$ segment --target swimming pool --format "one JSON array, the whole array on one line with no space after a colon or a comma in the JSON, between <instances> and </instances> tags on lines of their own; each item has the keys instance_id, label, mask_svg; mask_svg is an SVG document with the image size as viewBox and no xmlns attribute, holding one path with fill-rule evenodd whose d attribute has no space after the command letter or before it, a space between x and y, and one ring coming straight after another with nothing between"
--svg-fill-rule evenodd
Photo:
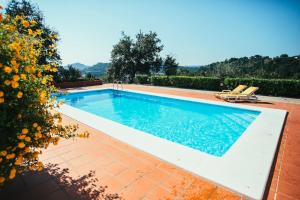
<instances>
[{"instance_id":1,"label":"swimming pool","mask_svg":"<svg viewBox=\"0 0 300 200\"><path fill-rule=\"evenodd\" d=\"M57 111L97 130L97 134L103 133L114 138L175 165L192 173L243 195L251 199L262 199L274 157L286 117L286 111L282 110L222 102L172 95L161 93L156 93L134 90L117 91L110 88L101 88L99 89L70 90L68 95L60 95L57 99L64 99L66 103L60 106Z\"/></svg>"},{"instance_id":2,"label":"swimming pool","mask_svg":"<svg viewBox=\"0 0 300 200\"><path fill-rule=\"evenodd\" d=\"M103 90L75 93L58 97L58 100L64 100L66 104L80 109L104 118L109 119L122 124L170 141L216 156L223 156L228 150L238 139L252 122L256 119L260 112L244 109L216 105L175 99L156 96L125 91L117 91L109 89Z\"/></svg>"}]
</instances>

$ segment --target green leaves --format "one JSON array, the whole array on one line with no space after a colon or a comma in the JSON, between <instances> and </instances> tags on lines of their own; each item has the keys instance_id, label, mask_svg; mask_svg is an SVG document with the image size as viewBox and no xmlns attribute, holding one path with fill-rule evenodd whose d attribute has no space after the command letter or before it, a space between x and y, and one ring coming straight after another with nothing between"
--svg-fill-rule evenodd
<instances>
[{"instance_id":1,"label":"green leaves","mask_svg":"<svg viewBox=\"0 0 300 200\"><path fill-rule=\"evenodd\" d=\"M241 84L248 85L246 86L251 86L260 87L256 94L270 95L274 96L295 97L300 97L300 80L286 79L267 79L245 78L227 78L224 80L224 84L229 88L227 89L232 89Z\"/></svg>"},{"instance_id":2,"label":"green leaves","mask_svg":"<svg viewBox=\"0 0 300 200\"><path fill-rule=\"evenodd\" d=\"M165 73L165 75L169 76L172 75L176 75L178 66L178 62L177 64L176 59L169 55L167 55L164 61L163 65L163 69Z\"/></svg>"},{"instance_id":3,"label":"green leaves","mask_svg":"<svg viewBox=\"0 0 300 200\"><path fill-rule=\"evenodd\" d=\"M133 40L128 36L123 33L121 38L119 42L113 48L111 55L112 62L109 71L109 77L112 77L114 79L124 79L125 76L128 76L130 82L133 82L136 73L145 74L149 74L152 72L159 72L162 60L159 54L163 50L163 45L160 44L161 40L158 38L156 33L151 31L145 34L141 32L136 35L136 41Z\"/></svg>"},{"instance_id":4,"label":"green leaves","mask_svg":"<svg viewBox=\"0 0 300 200\"><path fill-rule=\"evenodd\" d=\"M250 86L260 87L256 94L270 95L274 96L295 97L300 97L300 80L286 79L268 79L246 78L225 78L224 81L224 89L233 89L241 84L245 85ZM152 85L163 86L168 86L184 88L195 89L218 91L221 89L220 86L222 82L222 79L214 77L205 77L193 76L195 77L187 76L155 76L151 78Z\"/></svg>"},{"instance_id":5,"label":"green leaves","mask_svg":"<svg viewBox=\"0 0 300 200\"><path fill-rule=\"evenodd\" d=\"M210 76L225 77L236 77L251 78L249 77L258 78L262 78L285 79L300 79L300 56L289 56L285 54L273 58L266 56L265 57L257 55L249 57L233 58L220 62L213 63L199 68L198 75Z\"/></svg>"}]
</instances>

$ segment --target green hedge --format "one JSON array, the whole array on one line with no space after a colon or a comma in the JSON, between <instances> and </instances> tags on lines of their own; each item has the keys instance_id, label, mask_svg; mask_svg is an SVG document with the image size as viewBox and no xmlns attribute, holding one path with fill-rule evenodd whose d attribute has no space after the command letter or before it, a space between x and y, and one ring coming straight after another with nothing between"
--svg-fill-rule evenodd
<instances>
[{"instance_id":1,"label":"green hedge","mask_svg":"<svg viewBox=\"0 0 300 200\"><path fill-rule=\"evenodd\" d=\"M257 94L276 96L293 97L300 97L300 80L286 79L267 79L245 78L227 78L223 81L219 78L211 77L201 77L179 76L155 76L151 78L151 84L159 86L169 86L182 88L199 89L207 90L218 91L222 89L232 89L239 85L239 84L243 84L249 86L254 86L259 87ZM225 82L221 89L220 86L222 82Z\"/></svg>"},{"instance_id":2,"label":"green hedge","mask_svg":"<svg viewBox=\"0 0 300 200\"><path fill-rule=\"evenodd\" d=\"M170 77L164 76L156 76L151 79L153 85L164 86L170 86L184 88L198 89L211 90L218 91L220 88L220 81L222 81L218 78L210 77L200 77L180 76L168 76Z\"/></svg>"},{"instance_id":3,"label":"green hedge","mask_svg":"<svg viewBox=\"0 0 300 200\"><path fill-rule=\"evenodd\" d=\"M146 75L136 75L135 78L134 82L140 84L149 84L151 79L152 78Z\"/></svg>"},{"instance_id":4,"label":"green hedge","mask_svg":"<svg viewBox=\"0 0 300 200\"><path fill-rule=\"evenodd\" d=\"M152 77L151 78L151 82L153 85L160 86L171 86L171 84L168 77L166 76L154 76Z\"/></svg>"},{"instance_id":5,"label":"green hedge","mask_svg":"<svg viewBox=\"0 0 300 200\"><path fill-rule=\"evenodd\" d=\"M234 88L240 84L244 84L248 86L252 86L259 87L257 94L270 95L275 96L296 97L300 97L300 80L284 79L265 79L245 78L226 78L224 81L225 88L232 89Z\"/></svg>"}]
</instances>

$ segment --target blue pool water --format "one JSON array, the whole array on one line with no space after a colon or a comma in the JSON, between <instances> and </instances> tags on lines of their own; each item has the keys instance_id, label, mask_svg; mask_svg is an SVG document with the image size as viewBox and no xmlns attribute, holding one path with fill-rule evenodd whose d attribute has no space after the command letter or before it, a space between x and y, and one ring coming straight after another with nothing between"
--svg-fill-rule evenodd
<instances>
[{"instance_id":1,"label":"blue pool water","mask_svg":"<svg viewBox=\"0 0 300 200\"><path fill-rule=\"evenodd\" d=\"M119 123L142 131L149 134L172 141L215 156L223 156L261 112L216 105L155 96L138 93L123 91L108 90L102 90L73 93L58 96L58 100L64 100L66 104Z\"/></svg>"}]
</instances>

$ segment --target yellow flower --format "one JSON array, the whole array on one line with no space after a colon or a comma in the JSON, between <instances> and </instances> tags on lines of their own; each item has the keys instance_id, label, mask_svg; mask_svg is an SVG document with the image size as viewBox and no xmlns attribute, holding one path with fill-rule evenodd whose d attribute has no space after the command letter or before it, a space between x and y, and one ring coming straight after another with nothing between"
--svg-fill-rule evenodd
<instances>
[{"instance_id":1,"label":"yellow flower","mask_svg":"<svg viewBox=\"0 0 300 200\"><path fill-rule=\"evenodd\" d=\"M23 128L22 130L22 134L27 134L29 132L27 128Z\"/></svg>"},{"instance_id":2,"label":"yellow flower","mask_svg":"<svg viewBox=\"0 0 300 200\"><path fill-rule=\"evenodd\" d=\"M16 169L14 168L12 168L9 175L9 179L11 179L15 178L16 173Z\"/></svg>"},{"instance_id":3,"label":"yellow flower","mask_svg":"<svg viewBox=\"0 0 300 200\"><path fill-rule=\"evenodd\" d=\"M15 19L18 20L22 19L23 18L19 15L16 15Z\"/></svg>"},{"instance_id":4,"label":"yellow flower","mask_svg":"<svg viewBox=\"0 0 300 200\"><path fill-rule=\"evenodd\" d=\"M47 81L44 77L41 82L41 83L45 85L47 82Z\"/></svg>"},{"instance_id":5,"label":"yellow flower","mask_svg":"<svg viewBox=\"0 0 300 200\"><path fill-rule=\"evenodd\" d=\"M31 35L33 34L33 31L30 29L28 29L28 34Z\"/></svg>"},{"instance_id":6,"label":"yellow flower","mask_svg":"<svg viewBox=\"0 0 300 200\"><path fill-rule=\"evenodd\" d=\"M40 125L39 127L38 125L37 130L40 131L41 129Z\"/></svg>"},{"instance_id":7,"label":"yellow flower","mask_svg":"<svg viewBox=\"0 0 300 200\"><path fill-rule=\"evenodd\" d=\"M38 23L34 20L31 20L30 22L32 26L33 24L33 26L37 24Z\"/></svg>"},{"instance_id":8,"label":"yellow flower","mask_svg":"<svg viewBox=\"0 0 300 200\"><path fill-rule=\"evenodd\" d=\"M21 148L21 149L25 147L25 144L23 142L19 142L21 143L18 143L18 147Z\"/></svg>"},{"instance_id":9,"label":"yellow flower","mask_svg":"<svg viewBox=\"0 0 300 200\"><path fill-rule=\"evenodd\" d=\"M1 156L6 156L7 155L7 151L4 150L0 152Z\"/></svg>"},{"instance_id":10,"label":"yellow flower","mask_svg":"<svg viewBox=\"0 0 300 200\"><path fill-rule=\"evenodd\" d=\"M40 35L42 34L42 30L38 29L37 28L36 32L39 36Z\"/></svg>"},{"instance_id":11,"label":"yellow flower","mask_svg":"<svg viewBox=\"0 0 300 200\"><path fill-rule=\"evenodd\" d=\"M27 76L26 78L26 74L21 74L20 76L22 80L26 80Z\"/></svg>"},{"instance_id":12,"label":"yellow flower","mask_svg":"<svg viewBox=\"0 0 300 200\"><path fill-rule=\"evenodd\" d=\"M40 70L38 73L38 77L42 77L42 72Z\"/></svg>"},{"instance_id":13,"label":"yellow flower","mask_svg":"<svg viewBox=\"0 0 300 200\"><path fill-rule=\"evenodd\" d=\"M39 96L39 98L42 103L46 102L46 95L47 95L45 91L42 91Z\"/></svg>"},{"instance_id":14,"label":"yellow flower","mask_svg":"<svg viewBox=\"0 0 300 200\"><path fill-rule=\"evenodd\" d=\"M19 137L17 138L21 140L25 139L26 135L20 135L16 137Z\"/></svg>"},{"instance_id":15,"label":"yellow flower","mask_svg":"<svg viewBox=\"0 0 300 200\"><path fill-rule=\"evenodd\" d=\"M10 73L12 72L12 68L7 66L5 68L4 66L4 71L9 74Z\"/></svg>"},{"instance_id":16,"label":"yellow flower","mask_svg":"<svg viewBox=\"0 0 300 200\"><path fill-rule=\"evenodd\" d=\"M25 72L29 73L31 68L29 67L31 66L27 66L24 68Z\"/></svg>"},{"instance_id":17,"label":"yellow flower","mask_svg":"<svg viewBox=\"0 0 300 200\"><path fill-rule=\"evenodd\" d=\"M50 65L45 65L44 68L46 71L50 70Z\"/></svg>"},{"instance_id":18,"label":"yellow flower","mask_svg":"<svg viewBox=\"0 0 300 200\"><path fill-rule=\"evenodd\" d=\"M9 86L11 83L11 81L9 80L5 80L4 83L5 85Z\"/></svg>"},{"instance_id":19,"label":"yellow flower","mask_svg":"<svg viewBox=\"0 0 300 200\"><path fill-rule=\"evenodd\" d=\"M11 84L12 88L17 88L19 85L19 83L15 81L12 81Z\"/></svg>"},{"instance_id":20,"label":"yellow flower","mask_svg":"<svg viewBox=\"0 0 300 200\"><path fill-rule=\"evenodd\" d=\"M12 65L17 67L18 69L19 65L14 58L11 62Z\"/></svg>"},{"instance_id":21,"label":"yellow flower","mask_svg":"<svg viewBox=\"0 0 300 200\"><path fill-rule=\"evenodd\" d=\"M38 126L38 123L35 122L35 124L34 122L32 126L35 128Z\"/></svg>"},{"instance_id":22,"label":"yellow flower","mask_svg":"<svg viewBox=\"0 0 300 200\"><path fill-rule=\"evenodd\" d=\"M0 97L3 97L4 96L4 92L2 91L0 91Z\"/></svg>"},{"instance_id":23,"label":"yellow flower","mask_svg":"<svg viewBox=\"0 0 300 200\"><path fill-rule=\"evenodd\" d=\"M6 159L9 160L14 158L15 156L15 154L13 153L9 154L7 154Z\"/></svg>"},{"instance_id":24,"label":"yellow flower","mask_svg":"<svg viewBox=\"0 0 300 200\"><path fill-rule=\"evenodd\" d=\"M36 132L35 134L35 138L36 140L42 138L42 136L41 132Z\"/></svg>"},{"instance_id":25,"label":"yellow flower","mask_svg":"<svg viewBox=\"0 0 300 200\"><path fill-rule=\"evenodd\" d=\"M21 47L19 43L15 42L14 42L10 44L9 47L10 49L16 51L18 54L21 50ZM11 63L14 65L12 62Z\"/></svg>"},{"instance_id":26,"label":"yellow flower","mask_svg":"<svg viewBox=\"0 0 300 200\"><path fill-rule=\"evenodd\" d=\"M18 156L15 162L15 165L19 165L22 164L23 160L23 156L21 155L19 156Z\"/></svg>"},{"instance_id":27,"label":"yellow flower","mask_svg":"<svg viewBox=\"0 0 300 200\"><path fill-rule=\"evenodd\" d=\"M31 138L29 137L25 137L25 141L28 142L32 141L31 140Z\"/></svg>"},{"instance_id":28,"label":"yellow flower","mask_svg":"<svg viewBox=\"0 0 300 200\"><path fill-rule=\"evenodd\" d=\"M0 177L0 184L4 182L5 180L5 178L4 177Z\"/></svg>"},{"instance_id":29,"label":"yellow flower","mask_svg":"<svg viewBox=\"0 0 300 200\"><path fill-rule=\"evenodd\" d=\"M31 69L32 72L35 72L36 68L35 66L32 66ZM40 71L40 73L41 73L41 72Z\"/></svg>"},{"instance_id":30,"label":"yellow flower","mask_svg":"<svg viewBox=\"0 0 300 200\"><path fill-rule=\"evenodd\" d=\"M25 147L24 151L27 153L31 152L30 151L30 148L29 147Z\"/></svg>"},{"instance_id":31,"label":"yellow flower","mask_svg":"<svg viewBox=\"0 0 300 200\"><path fill-rule=\"evenodd\" d=\"M17 94L17 98L22 98L23 94L20 90Z\"/></svg>"},{"instance_id":32,"label":"yellow flower","mask_svg":"<svg viewBox=\"0 0 300 200\"><path fill-rule=\"evenodd\" d=\"M5 100L4 99L4 98L0 98L0 105L2 102L3 104Z\"/></svg>"},{"instance_id":33,"label":"yellow flower","mask_svg":"<svg viewBox=\"0 0 300 200\"><path fill-rule=\"evenodd\" d=\"M22 23L25 28L28 28L29 26L30 25L28 21L24 20L23 19Z\"/></svg>"},{"instance_id":34,"label":"yellow flower","mask_svg":"<svg viewBox=\"0 0 300 200\"><path fill-rule=\"evenodd\" d=\"M13 75L13 81L19 81L20 80L20 76L18 75Z\"/></svg>"}]
</instances>

